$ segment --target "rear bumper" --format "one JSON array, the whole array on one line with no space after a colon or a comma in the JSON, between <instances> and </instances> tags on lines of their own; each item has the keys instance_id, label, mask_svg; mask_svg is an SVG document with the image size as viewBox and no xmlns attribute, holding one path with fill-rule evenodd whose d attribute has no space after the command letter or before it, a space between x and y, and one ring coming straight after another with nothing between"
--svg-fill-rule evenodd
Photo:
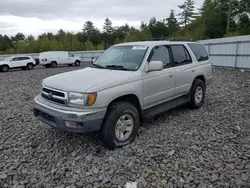
<instances>
[{"instance_id":1,"label":"rear bumper","mask_svg":"<svg viewBox=\"0 0 250 188\"><path fill-rule=\"evenodd\" d=\"M71 108L63 109L52 107L47 104L48 102L39 95L39 96L35 97L34 114L39 120L53 128L59 129L59 130L67 132L74 132L79 133L92 132L97 131L101 129L102 122L106 113L106 109L85 110L79 111L79 108L76 112L76 110Z\"/></svg>"}]
</instances>

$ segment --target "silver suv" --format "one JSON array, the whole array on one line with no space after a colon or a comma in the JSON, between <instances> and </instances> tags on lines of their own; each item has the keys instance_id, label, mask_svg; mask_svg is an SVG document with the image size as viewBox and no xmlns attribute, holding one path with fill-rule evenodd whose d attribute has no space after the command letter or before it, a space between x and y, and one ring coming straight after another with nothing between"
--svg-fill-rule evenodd
<instances>
[{"instance_id":1,"label":"silver suv","mask_svg":"<svg viewBox=\"0 0 250 188\"><path fill-rule=\"evenodd\" d=\"M43 80L41 94L35 97L34 114L43 122L54 128L64 131L81 133L95 131L99 131L100 138L104 146L111 149L124 146L133 142L137 135L141 120L147 120L153 117L185 103L189 103L192 108L197 109L203 105L205 97L206 88L212 79L212 67L209 56L204 46L196 42L152 41L138 42L126 43L115 45L106 50L90 67L74 71L64 73L49 77Z\"/></svg>"}]
</instances>

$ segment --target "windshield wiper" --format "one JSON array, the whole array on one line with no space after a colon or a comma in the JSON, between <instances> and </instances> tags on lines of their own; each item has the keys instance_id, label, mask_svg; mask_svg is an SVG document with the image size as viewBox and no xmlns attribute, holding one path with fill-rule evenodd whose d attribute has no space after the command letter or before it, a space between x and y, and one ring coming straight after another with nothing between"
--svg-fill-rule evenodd
<instances>
[{"instance_id":1,"label":"windshield wiper","mask_svg":"<svg viewBox=\"0 0 250 188\"><path fill-rule=\"evenodd\" d=\"M91 68L92 67L101 68L105 69L106 68L98 64L92 64Z\"/></svg>"},{"instance_id":2,"label":"windshield wiper","mask_svg":"<svg viewBox=\"0 0 250 188\"><path fill-rule=\"evenodd\" d=\"M107 65L106 68L108 68L120 70L125 70L127 71L130 70L121 65Z\"/></svg>"}]
</instances>

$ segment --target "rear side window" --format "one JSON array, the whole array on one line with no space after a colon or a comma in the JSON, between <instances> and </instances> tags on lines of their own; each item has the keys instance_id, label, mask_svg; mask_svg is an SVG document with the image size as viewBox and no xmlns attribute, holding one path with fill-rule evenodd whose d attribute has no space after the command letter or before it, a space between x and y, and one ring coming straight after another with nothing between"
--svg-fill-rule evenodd
<instances>
[{"instance_id":1,"label":"rear side window","mask_svg":"<svg viewBox=\"0 0 250 188\"><path fill-rule=\"evenodd\" d=\"M207 51L203 45L199 44L197 44L189 43L188 45L191 49L196 57L197 61L199 62L208 60L209 58Z\"/></svg>"},{"instance_id":2,"label":"rear side window","mask_svg":"<svg viewBox=\"0 0 250 188\"><path fill-rule=\"evenodd\" d=\"M171 48L175 64L178 65L180 65L192 63L192 60L188 52L184 46L182 45L172 45Z\"/></svg>"},{"instance_id":3,"label":"rear side window","mask_svg":"<svg viewBox=\"0 0 250 188\"><path fill-rule=\"evenodd\" d=\"M31 58L28 57L19 57L19 60L27 60Z\"/></svg>"}]
</instances>

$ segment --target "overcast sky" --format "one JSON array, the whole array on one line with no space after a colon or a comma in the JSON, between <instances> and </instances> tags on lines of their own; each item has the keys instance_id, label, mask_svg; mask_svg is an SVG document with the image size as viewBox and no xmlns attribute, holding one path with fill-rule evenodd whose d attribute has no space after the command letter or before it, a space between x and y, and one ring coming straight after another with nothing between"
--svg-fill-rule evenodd
<instances>
[{"instance_id":1,"label":"overcast sky","mask_svg":"<svg viewBox=\"0 0 250 188\"><path fill-rule=\"evenodd\" d=\"M149 22L147 21L154 16L158 19L162 19L168 17L171 9L175 9L177 14L179 12L177 5L181 5L185 0L104 0L30 0L0 0L0 34L14 35L18 32L24 33L25 35L32 34L36 36L45 32L57 32L60 28L67 31L76 32L81 30L85 21L91 20L99 29L101 29L105 18L110 18L114 26L121 25L127 23L132 26L138 27L141 21ZM200 7L204 0L196 0L196 8Z\"/></svg>"}]
</instances>

